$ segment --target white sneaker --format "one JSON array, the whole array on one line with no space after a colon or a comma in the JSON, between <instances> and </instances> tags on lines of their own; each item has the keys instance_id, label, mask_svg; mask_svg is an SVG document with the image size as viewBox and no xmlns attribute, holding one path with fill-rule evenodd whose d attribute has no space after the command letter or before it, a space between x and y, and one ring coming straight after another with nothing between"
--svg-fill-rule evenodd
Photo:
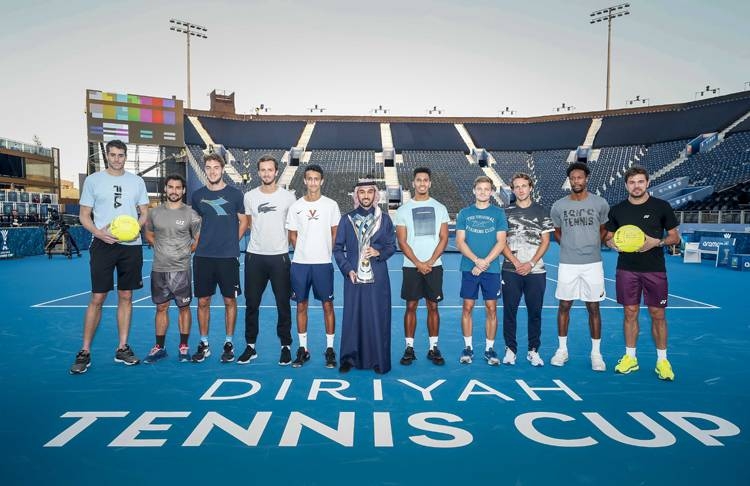
<instances>
[{"instance_id":1,"label":"white sneaker","mask_svg":"<svg viewBox=\"0 0 750 486\"><path fill-rule=\"evenodd\" d=\"M505 355L504 356L502 362L507 365L515 365L516 359L516 353L513 352L510 348L506 347Z\"/></svg>"},{"instance_id":2,"label":"white sneaker","mask_svg":"<svg viewBox=\"0 0 750 486\"><path fill-rule=\"evenodd\" d=\"M569 358L568 351L558 348L551 359L550 364L554 366L563 366L567 362Z\"/></svg>"},{"instance_id":3,"label":"white sneaker","mask_svg":"<svg viewBox=\"0 0 750 486\"><path fill-rule=\"evenodd\" d=\"M527 355L527 359L530 363L532 366L539 367L544 366L544 362L537 351L531 350L533 351L528 351Z\"/></svg>"},{"instance_id":4,"label":"white sneaker","mask_svg":"<svg viewBox=\"0 0 750 486\"><path fill-rule=\"evenodd\" d=\"M601 354L591 354L591 364L592 370L601 372L606 371L606 365Z\"/></svg>"}]
</instances>

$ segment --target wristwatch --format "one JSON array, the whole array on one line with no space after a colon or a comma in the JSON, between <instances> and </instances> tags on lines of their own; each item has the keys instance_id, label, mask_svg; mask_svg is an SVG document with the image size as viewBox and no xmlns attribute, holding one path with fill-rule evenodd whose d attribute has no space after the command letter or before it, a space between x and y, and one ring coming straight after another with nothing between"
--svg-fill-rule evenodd
<instances>
[{"instance_id":1,"label":"wristwatch","mask_svg":"<svg viewBox=\"0 0 750 486\"><path fill-rule=\"evenodd\" d=\"M660 248L665 246L665 241L664 239L660 239L659 242L658 246L660 247Z\"/></svg>"}]
</instances>

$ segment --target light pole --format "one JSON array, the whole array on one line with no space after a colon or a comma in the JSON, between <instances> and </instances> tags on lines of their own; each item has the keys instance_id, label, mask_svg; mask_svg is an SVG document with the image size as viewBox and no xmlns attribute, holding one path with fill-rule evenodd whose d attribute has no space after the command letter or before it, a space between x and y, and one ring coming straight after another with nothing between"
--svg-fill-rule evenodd
<instances>
[{"instance_id":1,"label":"light pole","mask_svg":"<svg viewBox=\"0 0 750 486\"><path fill-rule=\"evenodd\" d=\"M640 105L645 105L649 106L650 104L650 99L648 98L641 98L640 95L636 95L635 99L627 100L627 104L631 106L635 104Z\"/></svg>"},{"instance_id":2,"label":"light pole","mask_svg":"<svg viewBox=\"0 0 750 486\"><path fill-rule=\"evenodd\" d=\"M624 16L630 14L629 8L631 4L625 3L595 11L590 14L590 24L601 22L606 20L608 24L607 60L606 94L606 100L605 109L609 111L610 105L610 81L611 47L611 30L612 20L615 18Z\"/></svg>"},{"instance_id":3,"label":"light pole","mask_svg":"<svg viewBox=\"0 0 750 486\"><path fill-rule=\"evenodd\" d=\"M699 96L702 97L705 95L713 94L714 95L718 94L720 92L720 88L714 87L713 88L709 85L707 85L703 90L695 92L695 98L696 100Z\"/></svg>"},{"instance_id":4,"label":"light pole","mask_svg":"<svg viewBox=\"0 0 750 486\"><path fill-rule=\"evenodd\" d=\"M382 105L378 105L378 107L374 108L371 110L371 114L376 115L383 115L388 114L390 110L388 108L384 108Z\"/></svg>"},{"instance_id":5,"label":"light pole","mask_svg":"<svg viewBox=\"0 0 750 486\"><path fill-rule=\"evenodd\" d=\"M185 21L176 19L170 19L171 26L170 30L187 35L186 36L187 52L187 107L191 109L191 80L190 57L190 39L192 35L199 38L207 39L207 29L202 26Z\"/></svg>"},{"instance_id":6,"label":"light pole","mask_svg":"<svg viewBox=\"0 0 750 486\"><path fill-rule=\"evenodd\" d=\"M441 115L443 112L443 110L438 108L436 105L426 111L428 112L427 113L431 115Z\"/></svg>"},{"instance_id":7,"label":"light pole","mask_svg":"<svg viewBox=\"0 0 750 486\"><path fill-rule=\"evenodd\" d=\"M318 104L316 104L312 107L311 107L308 109L310 113L319 113L321 114L327 109L323 107L319 107Z\"/></svg>"}]
</instances>

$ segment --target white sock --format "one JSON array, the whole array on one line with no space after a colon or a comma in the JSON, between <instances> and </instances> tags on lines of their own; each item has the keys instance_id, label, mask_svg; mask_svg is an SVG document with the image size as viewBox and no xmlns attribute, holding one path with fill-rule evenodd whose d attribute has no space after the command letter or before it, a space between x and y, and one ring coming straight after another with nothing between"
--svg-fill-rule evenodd
<instances>
[{"instance_id":1,"label":"white sock","mask_svg":"<svg viewBox=\"0 0 750 486\"><path fill-rule=\"evenodd\" d=\"M299 346L307 350L307 333L298 333L299 341Z\"/></svg>"},{"instance_id":2,"label":"white sock","mask_svg":"<svg viewBox=\"0 0 750 486\"><path fill-rule=\"evenodd\" d=\"M333 348L334 344L334 340L335 334L326 334L326 338L327 348Z\"/></svg>"},{"instance_id":3,"label":"white sock","mask_svg":"<svg viewBox=\"0 0 750 486\"><path fill-rule=\"evenodd\" d=\"M472 336L464 336L464 339L465 347L472 348L473 350L472 341Z\"/></svg>"},{"instance_id":4,"label":"white sock","mask_svg":"<svg viewBox=\"0 0 750 486\"><path fill-rule=\"evenodd\" d=\"M437 346L438 342L438 336L429 336L429 349L432 349Z\"/></svg>"},{"instance_id":5,"label":"white sock","mask_svg":"<svg viewBox=\"0 0 750 486\"><path fill-rule=\"evenodd\" d=\"M489 351L490 348L494 348L494 345L495 341L493 340L486 339L486 351Z\"/></svg>"},{"instance_id":6,"label":"white sock","mask_svg":"<svg viewBox=\"0 0 750 486\"><path fill-rule=\"evenodd\" d=\"M253 349L255 349L255 344L249 344L247 345Z\"/></svg>"},{"instance_id":7,"label":"white sock","mask_svg":"<svg viewBox=\"0 0 750 486\"><path fill-rule=\"evenodd\" d=\"M559 344L559 349L561 349L563 351L567 351L567 336L558 336Z\"/></svg>"},{"instance_id":8,"label":"white sock","mask_svg":"<svg viewBox=\"0 0 750 486\"><path fill-rule=\"evenodd\" d=\"M595 339L591 339L592 343L592 347L591 354L594 355L601 355L600 349L601 339Z\"/></svg>"},{"instance_id":9,"label":"white sock","mask_svg":"<svg viewBox=\"0 0 750 486\"><path fill-rule=\"evenodd\" d=\"M657 349L657 360L666 359L667 359L667 350L666 348L664 349Z\"/></svg>"},{"instance_id":10,"label":"white sock","mask_svg":"<svg viewBox=\"0 0 750 486\"><path fill-rule=\"evenodd\" d=\"M636 349L635 347L631 348L630 347L626 347L625 349L626 351L626 355L627 355L634 358L636 357Z\"/></svg>"},{"instance_id":11,"label":"white sock","mask_svg":"<svg viewBox=\"0 0 750 486\"><path fill-rule=\"evenodd\" d=\"M414 343L414 338L412 337L413 338L406 337L405 340L407 348L408 347L412 347L413 349Z\"/></svg>"}]
</instances>

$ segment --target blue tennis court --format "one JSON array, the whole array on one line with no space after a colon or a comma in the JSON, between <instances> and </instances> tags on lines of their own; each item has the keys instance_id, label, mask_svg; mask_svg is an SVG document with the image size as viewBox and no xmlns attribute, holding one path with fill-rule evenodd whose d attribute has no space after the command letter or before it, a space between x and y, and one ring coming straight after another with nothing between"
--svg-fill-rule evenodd
<instances>
[{"instance_id":1,"label":"blue tennis court","mask_svg":"<svg viewBox=\"0 0 750 486\"><path fill-rule=\"evenodd\" d=\"M491 481L498 484L670 484L699 483L750 484L750 442L745 431L750 424L750 320L747 316L748 274L715 268L711 262L692 265L667 257L670 278L669 353L677 381L661 383L653 372L655 356L647 313L643 312L638 352L640 372L616 376L612 369L624 350L621 307L614 301L615 254L604 253L608 298L602 305L603 331L602 350L609 369L604 374L590 371L587 311L577 302L571 316L570 361L563 369L548 365L556 346L556 303L557 245L548 254L548 284L544 308L541 354L547 365L536 369L520 358L515 366L490 367L477 358L471 366L458 364L461 348L458 254L445 254L445 299L441 304L440 347L448 362L440 368L426 360L427 340L424 309L420 309L415 343L418 359L410 368L397 364L403 349L403 302L399 300L401 254L390 260L393 293L392 372L383 376L357 370L345 375L324 367L322 313L318 303L311 306L309 332L310 362L300 369L279 366L273 299L269 289L264 297L257 360L246 366L219 363L217 352L203 364L178 363L176 313L173 307L167 341L169 360L127 368L112 361L116 344L115 297L110 294L92 350L92 366L87 374L72 377L67 371L80 345L83 313L89 298L88 253L79 259L35 257L2 262L1 291L4 303L0 331L2 338L2 436L6 445L1 464L5 484L72 484L224 482L319 484L449 484ZM130 344L142 359L154 343L153 309L146 280L144 289L135 293ZM217 298L212 312L211 343L217 348L224 338L223 309ZM480 351L484 343L483 307L478 305L474 315L474 346ZM243 348L244 308L240 309L235 337L237 349ZM525 344L525 309L519 311L519 348ZM191 349L198 343L197 322L194 310ZM144 277L149 278L151 252L145 250ZM503 348L501 329L495 347ZM335 290L342 291L339 273ZM341 307L335 307L340 326Z\"/></svg>"}]
</instances>

